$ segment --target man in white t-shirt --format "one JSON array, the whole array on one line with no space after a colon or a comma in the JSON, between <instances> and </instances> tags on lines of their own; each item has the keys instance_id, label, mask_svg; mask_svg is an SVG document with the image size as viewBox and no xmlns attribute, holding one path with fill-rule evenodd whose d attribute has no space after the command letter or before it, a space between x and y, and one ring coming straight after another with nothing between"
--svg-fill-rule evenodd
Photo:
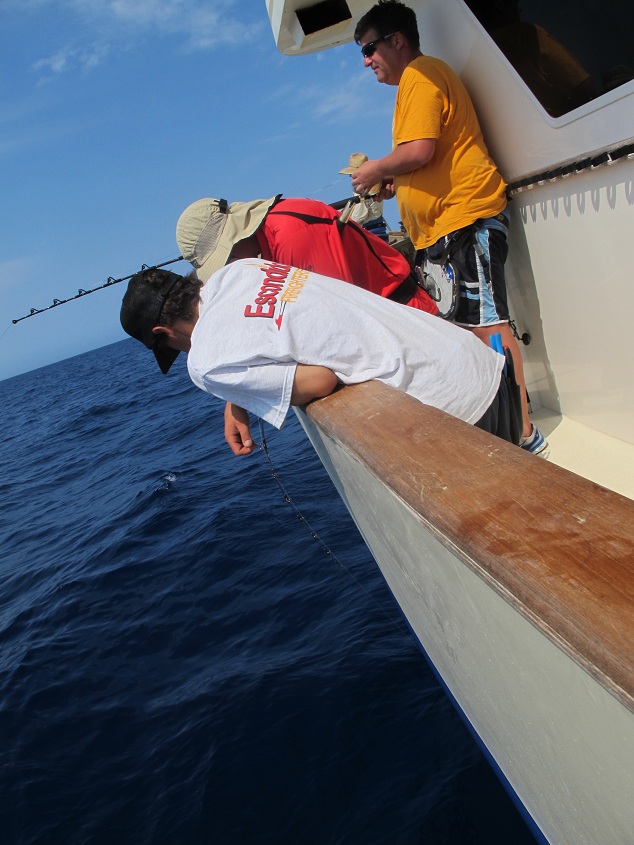
<instances>
[{"instance_id":1,"label":"man in white t-shirt","mask_svg":"<svg viewBox=\"0 0 634 845\"><path fill-rule=\"evenodd\" d=\"M351 384L376 379L404 391L423 402L510 440L506 383L501 377L504 358L467 332L423 312L377 297L363 289L304 270L254 258L237 261L217 272L203 288L197 279L154 268L137 273L130 281L121 309L121 322L125 330L152 350L163 373L167 372L180 351L187 352L189 376L198 387L224 400L241 406L280 429L291 405L300 405L332 393L338 383Z\"/></svg>"}]
</instances>

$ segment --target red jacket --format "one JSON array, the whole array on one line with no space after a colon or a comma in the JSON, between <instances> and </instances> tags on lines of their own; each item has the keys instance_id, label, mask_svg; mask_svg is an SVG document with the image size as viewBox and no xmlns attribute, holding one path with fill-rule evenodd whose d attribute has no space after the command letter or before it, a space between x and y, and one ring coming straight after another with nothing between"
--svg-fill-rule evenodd
<instances>
[{"instance_id":1,"label":"red jacket","mask_svg":"<svg viewBox=\"0 0 634 845\"><path fill-rule=\"evenodd\" d=\"M414 286L409 278L411 270L406 258L380 238L366 231L351 220L344 225L338 223L339 212L324 203L308 199L281 199L271 208L256 235L263 258L313 271L323 275L344 280L384 297L390 297L402 302L397 289L408 279L406 289L412 288L411 295L405 304L433 314L438 314L438 307L422 288Z\"/></svg>"}]
</instances>

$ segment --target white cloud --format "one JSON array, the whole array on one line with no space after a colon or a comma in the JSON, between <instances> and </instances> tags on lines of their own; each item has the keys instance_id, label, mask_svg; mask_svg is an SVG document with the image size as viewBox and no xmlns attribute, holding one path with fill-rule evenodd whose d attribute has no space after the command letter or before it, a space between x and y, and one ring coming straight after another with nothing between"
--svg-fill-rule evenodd
<instances>
[{"instance_id":1,"label":"white cloud","mask_svg":"<svg viewBox=\"0 0 634 845\"><path fill-rule=\"evenodd\" d=\"M103 44L96 44L91 48L80 52L80 65L86 70L92 69L103 62L110 52L110 46Z\"/></svg>"},{"instance_id":2,"label":"white cloud","mask_svg":"<svg viewBox=\"0 0 634 845\"><path fill-rule=\"evenodd\" d=\"M205 49L217 44L242 44L249 41L262 31L264 24L259 15L251 21L236 17L232 12L233 3L228 0L216 0L212 3L207 0L113 0L108 5L114 19L140 29L154 29L166 34L177 36L185 36L190 48Z\"/></svg>"},{"instance_id":3,"label":"white cloud","mask_svg":"<svg viewBox=\"0 0 634 845\"><path fill-rule=\"evenodd\" d=\"M122 49L131 49L139 38L158 34L173 40L176 50L207 50L219 45L240 46L252 41L266 31L267 27L263 4L260 10L252 4L237 3L232 0L2 0L0 15L29 16L44 21L45 12L58 19L76 18L75 32L81 32L82 41L76 36L70 43L33 63L34 70L45 75L41 82L49 81L52 77L80 69L86 71L100 65L108 55Z\"/></svg>"},{"instance_id":4,"label":"white cloud","mask_svg":"<svg viewBox=\"0 0 634 845\"><path fill-rule=\"evenodd\" d=\"M54 73L61 73L67 68L73 52L67 48L58 51L49 57L39 60L33 64L33 69L37 71L44 70L48 70Z\"/></svg>"},{"instance_id":5,"label":"white cloud","mask_svg":"<svg viewBox=\"0 0 634 845\"><path fill-rule=\"evenodd\" d=\"M52 54L33 63L32 69L38 73L47 72L53 75L58 75L69 71L73 71L77 68L86 71L90 70L102 63L111 51L107 44L94 44L83 48L75 48L67 46L58 50ZM51 78L45 75L40 78L40 82L44 82Z\"/></svg>"},{"instance_id":6,"label":"white cloud","mask_svg":"<svg viewBox=\"0 0 634 845\"><path fill-rule=\"evenodd\" d=\"M313 118L329 125L336 123L347 123L361 117L366 117L370 114L375 115L380 122L390 121L393 107L393 97L387 100L377 85L373 75L361 72L349 75L343 75L335 90L333 84L317 85L302 88L301 98L298 93L298 101L303 102Z\"/></svg>"},{"instance_id":7,"label":"white cloud","mask_svg":"<svg viewBox=\"0 0 634 845\"><path fill-rule=\"evenodd\" d=\"M185 36L189 47L204 48L219 44L236 44L251 40L265 27L263 16L250 4L239 4L233 0L5 0L8 8L28 12L47 7L54 12L57 8L67 16L71 10L81 19L84 27L93 27L103 33L104 26L108 37L138 34L153 31L178 37Z\"/></svg>"}]
</instances>

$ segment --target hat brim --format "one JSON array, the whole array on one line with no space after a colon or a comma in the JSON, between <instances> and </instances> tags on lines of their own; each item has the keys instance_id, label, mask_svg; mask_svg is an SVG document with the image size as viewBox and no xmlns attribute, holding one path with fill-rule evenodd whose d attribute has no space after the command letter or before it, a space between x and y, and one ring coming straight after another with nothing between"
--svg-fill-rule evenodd
<instances>
[{"instance_id":1,"label":"hat brim","mask_svg":"<svg viewBox=\"0 0 634 845\"><path fill-rule=\"evenodd\" d=\"M350 156L350 158L348 166L338 172L342 174L352 175L357 169L368 161L368 156L362 153L355 153Z\"/></svg>"},{"instance_id":2,"label":"hat brim","mask_svg":"<svg viewBox=\"0 0 634 845\"><path fill-rule=\"evenodd\" d=\"M163 374L167 374L179 354L179 351L167 348L154 348L153 351L157 362L160 369Z\"/></svg>"},{"instance_id":3,"label":"hat brim","mask_svg":"<svg viewBox=\"0 0 634 845\"><path fill-rule=\"evenodd\" d=\"M255 234L263 223L268 212L282 195L278 195L265 200L257 200L249 202L235 202L230 205L225 226L214 250L196 271L198 277L204 284L217 271L226 265L235 244Z\"/></svg>"}]
</instances>

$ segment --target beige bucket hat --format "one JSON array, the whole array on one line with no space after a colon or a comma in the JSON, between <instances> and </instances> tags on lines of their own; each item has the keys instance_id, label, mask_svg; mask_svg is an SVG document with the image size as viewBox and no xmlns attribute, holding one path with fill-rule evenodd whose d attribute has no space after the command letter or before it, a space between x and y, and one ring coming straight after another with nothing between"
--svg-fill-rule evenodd
<instances>
[{"instance_id":1,"label":"beige bucket hat","mask_svg":"<svg viewBox=\"0 0 634 845\"><path fill-rule=\"evenodd\" d=\"M361 165L368 161L368 156L362 153L354 153L350 155L349 166L339 171L339 173L352 175ZM381 181L370 188L364 196L372 196L380 192L382 185Z\"/></svg>"},{"instance_id":2,"label":"beige bucket hat","mask_svg":"<svg viewBox=\"0 0 634 845\"><path fill-rule=\"evenodd\" d=\"M351 175L363 164L368 161L368 157L362 153L354 153L350 155L349 164L347 167L338 172L342 174L347 174Z\"/></svg>"},{"instance_id":3,"label":"beige bucket hat","mask_svg":"<svg viewBox=\"0 0 634 845\"><path fill-rule=\"evenodd\" d=\"M178 220L176 228L176 239L182 256L196 268L198 278L205 284L212 274L225 265L235 244L240 241L253 235L261 226L269 210L282 195L267 199L260 199L247 202L236 202L229 205L226 200L209 198L200 199L187 207Z\"/></svg>"}]
</instances>

